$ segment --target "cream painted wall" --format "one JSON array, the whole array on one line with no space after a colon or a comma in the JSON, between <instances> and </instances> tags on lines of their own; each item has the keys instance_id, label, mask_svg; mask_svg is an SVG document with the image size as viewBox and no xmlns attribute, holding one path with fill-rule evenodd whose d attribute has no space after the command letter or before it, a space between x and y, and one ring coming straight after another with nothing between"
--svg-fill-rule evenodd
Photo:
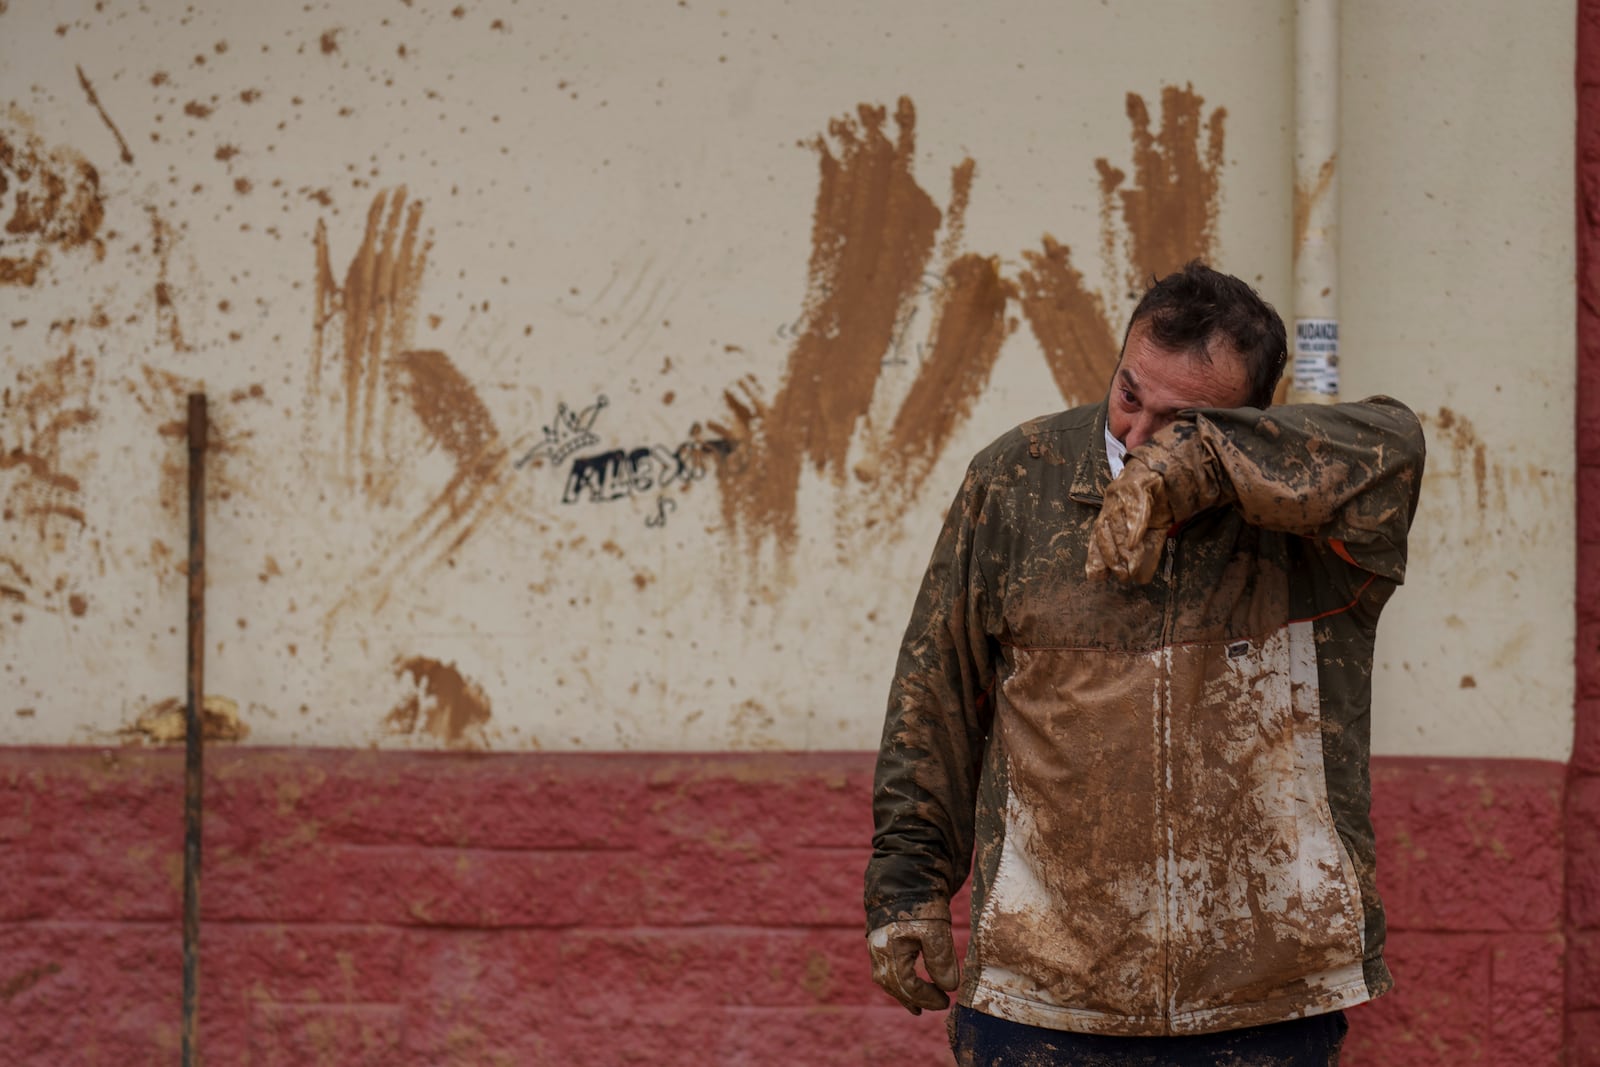
<instances>
[{"instance_id":1,"label":"cream painted wall","mask_svg":"<svg viewBox=\"0 0 1600 1067\"><path fill-rule=\"evenodd\" d=\"M996 255L1012 277L1046 231L1060 239L1119 324L1128 307L1121 255L1103 260L1095 159L1130 168L1129 92L1158 109L1162 86L1187 86L1228 113L1216 259L1290 311L1290 6L1276 3L915 5L635 4L391 4L138 6L0 4L0 98L14 103L4 134L83 154L97 169L105 201L104 254L55 246L33 287L0 286L0 359L14 394L75 349L82 396L56 404L95 418L53 435L52 467L82 488L23 489L19 467L0 472L0 490L58 511L3 526L0 743L115 743L154 704L183 693L182 578L183 512L161 489L182 467L181 441L159 430L180 415L184 382L204 382L219 420L210 534L209 690L236 702L251 743L573 749L855 748L875 745L899 633L941 514L970 453L1020 419L1062 403L1026 322L1004 344L993 379L905 514L878 524L880 488L803 476L797 544L786 576L728 534L714 477L667 495L562 503L567 466L498 466L478 524L428 525L454 474L443 442L471 431L445 419L427 436L404 409L376 490L341 466L341 413L312 394L318 222L338 280L356 255L375 195L403 185L430 239L409 347L443 351L474 390L509 460L527 454L563 403L581 411L605 395L587 451L678 444L728 411L722 392L748 376L769 399L779 387L805 299L819 156L807 143L862 103L916 104L915 180L945 207L952 168L968 155L978 164L960 250ZM1470 490L1472 464L1436 444L1411 584L1392 607L1378 687L1377 736L1384 751L1565 757L1570 726L1571 546L1571 13L1564 4L1453 6L1426 19L1373 4L1346 8L1346 389L1395 392L1437 421L1443 407L1470 424L1492 458L1484 510ZM915 359L882 369L872 412L886 424L911 384ZM37 441L39 421L8 401L5 447ZM126 164L74 69L79 67L134 156Z\"/></svg>"},{"instance_id":2,"label":"cream painted wall","mask_svg":"<svg viewBox=\"0 0 1600 1067\"><path fill-rule=\"evenodd\" d=\"M1354 2L1345 4L1343 105L1342 272L1346 395L1385 391L1406 399L1427 419L1429 470L1414 533L1410 580L1384 616L1374 694L1374 746L1387 752L1565 758L1571 749L1573 697L1575 252L1574 243L1575 15L1569 4L1468 3L1448 7Z\"/></svg>"}]
</instances>

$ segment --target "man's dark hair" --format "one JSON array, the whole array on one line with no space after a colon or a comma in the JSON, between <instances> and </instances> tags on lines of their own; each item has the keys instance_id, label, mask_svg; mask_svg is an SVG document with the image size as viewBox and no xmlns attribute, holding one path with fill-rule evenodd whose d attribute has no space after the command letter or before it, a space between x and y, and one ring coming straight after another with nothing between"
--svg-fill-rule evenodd
<instances>
[{"instance_id":1,"label":"man's dark hair","mask_svg":"<svg viewBox=\"0 0 1600 1067\"><path fill-rule=\"evenodd\" d=\"M1209 347L1215 340L1224 340L1244 357L1250 386L1248 405L1261 408L1268 407L1287 360L1287 338L1282 318L1248 284L1237 278L1211 269L1199 260L1192 260L1180 270L1154 282L1146 291L1133 312L1123 344L1135 325L1147 321L1150 338L1163 348L1191 353L1209 362Z\"/></svg>"}]
</instances>

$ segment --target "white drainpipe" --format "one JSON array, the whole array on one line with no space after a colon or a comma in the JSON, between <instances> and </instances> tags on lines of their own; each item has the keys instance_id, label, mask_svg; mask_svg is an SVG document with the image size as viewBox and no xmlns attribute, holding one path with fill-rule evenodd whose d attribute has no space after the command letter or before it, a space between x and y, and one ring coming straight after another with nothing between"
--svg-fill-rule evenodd
<instances>
[{"instance_id":1,"label":"white drainpipe","mask_svg":"<svg viewBox=\"0 0 1600 1067\"><path fill-rule=\"evenodd\" d=\"M1295 0L1295 217L1296 227L1294 321L1291 336L1291 369L1290 402L1337 402L1339 393L1338 293L1339 4L1337 0Z\"/></svg>"}]
</instances>

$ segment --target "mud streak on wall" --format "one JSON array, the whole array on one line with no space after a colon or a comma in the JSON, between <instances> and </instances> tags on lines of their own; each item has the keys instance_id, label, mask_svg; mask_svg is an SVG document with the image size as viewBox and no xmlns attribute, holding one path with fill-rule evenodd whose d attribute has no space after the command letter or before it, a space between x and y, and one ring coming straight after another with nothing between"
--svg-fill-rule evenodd
<instances>
[{"instance_id":1,"label":"mud streak on wall","mask_svg":"<svg viewBox=\"0 0 1600 1067\"><path fill-rule=\"evenodd\" d=\"M1221 107L1205 114L1204 99L1188 87L1163 87L1158 129L1142 96L1127 94L1132 177L1103 158L1096 161L1106 288L1090 287L1066 246L1046 233L1040 250L1026 250L1018 277L1004 277L995 258L960 250L977 164L968 158L954 168L949 208L942 214L913 175L916 113L910 99L901 98L895 112L896 137L887 136L887 108L863 104L810 143L820 160L807 294L798 337L790 348L778 392L769 402L759 380L748 375L724 393L728 413L710 426L745 449L743 462L718 470L725 531L751 559L769 542L776 548L780 572L798 537L798 494L805 465L831 480L842 512L846 457L859 445L865 456L852 470L856 481L877 489L865 526L894 522L914 503L928 474L987 387L1004 342L1017 323L1009 313L1014 300L1030 324L1062 397L1069 404L1093 401L1103 395L1120 348L1122 292L1130 295L1191 259L1216 257L1226 113ZM942 226L929 338L914 377L885 428L867 418L891 357L902 354Z\"/></svg>"}]
</instances>

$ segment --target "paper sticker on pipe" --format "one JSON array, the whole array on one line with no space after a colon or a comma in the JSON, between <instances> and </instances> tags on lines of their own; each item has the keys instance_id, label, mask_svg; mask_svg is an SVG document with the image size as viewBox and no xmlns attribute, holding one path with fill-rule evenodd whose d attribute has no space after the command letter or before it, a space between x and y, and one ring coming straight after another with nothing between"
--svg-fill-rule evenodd
<instances>
[{"instance_id":1,"label":"paper sticker on pipe","mask_svg":"<svg viewBox=\"0 0 1600 1067\"><path fill-rule=\"evenodd\" d=\"M1293 388L1299 392L1330 396L1337 396L1339 392L1339 354L1338 323L1337 319L1315 318L1296 318L1295 325L1293 376Z\"/></svg>"}]
</instances>

